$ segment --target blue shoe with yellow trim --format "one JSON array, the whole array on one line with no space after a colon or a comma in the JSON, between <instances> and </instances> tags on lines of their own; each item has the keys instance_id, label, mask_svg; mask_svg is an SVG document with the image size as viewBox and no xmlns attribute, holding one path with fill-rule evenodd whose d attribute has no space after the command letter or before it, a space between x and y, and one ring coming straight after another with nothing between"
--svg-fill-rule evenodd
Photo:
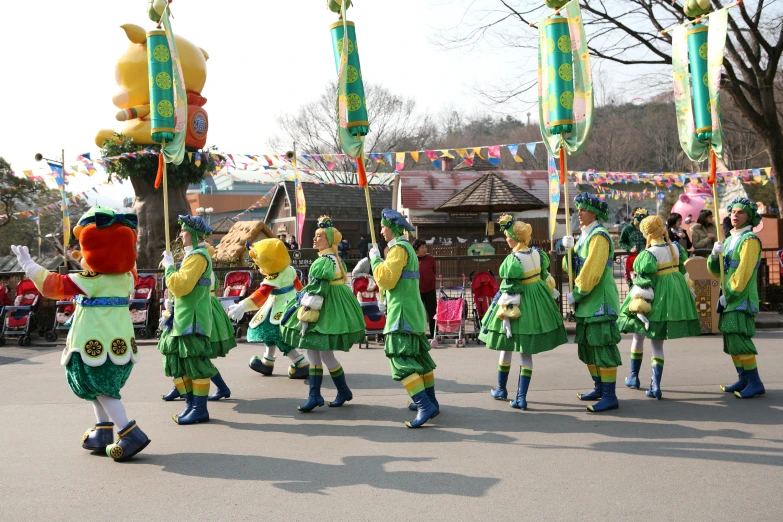
<instances>
[{"instance_id":1,"label":"blue shoe with yellow trim","mask_svg":"<svg viewBox=\"0 0 783 522\"><path fill-rule=\"evenodd\" d=\"M760 379L757 368L750 370L745 370L745 376L747 380L747 385L743 390L734 392L734 395L738 398L742 398L744 399L764 395L765 391L764 385Z\"/></svg>"},{"instance_id":2,"label":"blue shoe with yellow trim","mask_svg":"<svg viewBox=\"0 0 783 522\"><path fill-rule=\"evenodd\" d=\"M309 363L302 366L297 367L293 364L289 367L288 374L289 379L307 379L309 375Z\"/></svg>"},{"instance_id":3,"label":"blue shoe with yellow trim","mask_svg":"<svg viewBox=\"0 0 783 522\"><path fill-rule=\"evenodd\" d=\"M168 393L164 395L161 396L161 399L168 402L173 401L180 398L183 398L180 394L175 385L172 390Z\"/></svg>"},{"instance_id":4,"label":"blue shoe with yellow trim","mask_svg":"<svg viewBox=\"0 0 783 522\"><path fill-rule=\"evenodd\" d=\"M726 386L724 385L720 385L721 390L728 393L732 393L736 392L741 391L746 387L748 383L745 374L744 367L740 366L736 368L738 375L738 380L734 384Z\"/></svg>"},{"instance_id":5,"label":"blue shoe with yellow trim","mask_svg":"<svg viewBox=\"0 0 783 522\"><path fill-rule=\"evenodd\" d=\"M600 376L594 376L592 378L594 382L594 387L593 391L586 393L578 393L577 396L579 400L588 401L600 400L603 397L602 384Z\"/></svg>"},{"instance_id":6,"label":"blue shoe with yellow trim","mask_svg":"<svg viewBox=\"0 0 783 522\"><path fill-rule=\"evenodd\" d=\"M601 412L620 408L619 407L619 402L616 396L615 390L616 382L601 382L602 392L602 397L600 401L593 405L588 405L587 409L592 412Z\"/></svg>"},{"instance_id":7,"label":"blue shoe with yellow trim","mask_svg":"<svg viewBox=\"0 0 783 522\"><path fill-rule=\"evenodd\" d=\"M418 412L416 418L412 421L406 422L406 426L409 428L418 428L439 413L438 409L430 400L425 389L424 391L419 392L411 397L417 407Z\"/></svg>"},{"instance_id":8,"label":"blue shoe with yellow trim","mask_svg":"<svg viewBox=\"0 0 783 522\"><path fill-rule=\"evenodd\" d=\"M209 414L207 407L208 397L206 396L192 395L192 408L186 415L179 416L174 419L177 424L184 425L188 425L210 421Z\"/></svg>"},{"instance_id":9,"label":"blue shoe with yellow trim","mask_svg":"<svg viewBox=\"0 0 783 522\"><path fill-rule=\"evenodd\" d=\"M106 447L112 444L114 437L114 422L104 422L95 424L94 428L84 433L82 447L87 450L94 451L98 450L105 451Z\"/></svg>"},{"instance_id":10,"label":"blue shoe with yellow trim","mask_svg":"<svg viewBox=\"0 0 783 522\"><path fill-rule=\"evenodd\" d=\"M135 420L131 420L126 427L119 432L117 442L110 445L105 448L106 454L118 462L125 461L133 457L145 448L151 441L141 429L137 425Z\"/></svg>"},{"instance_id":11,"label":"blue shoe with yellow trim","mask_svg":"<svg viewBox=\"0 0 783 522\"><path fill-rule=\"evenodd\" d=\"M253 370L257 372L267 376L272 375L274 368L274 360L267 360L265 357L263 360L256 356L254 356L249 363L249 367Z\"/></svg>"}]
</instances>

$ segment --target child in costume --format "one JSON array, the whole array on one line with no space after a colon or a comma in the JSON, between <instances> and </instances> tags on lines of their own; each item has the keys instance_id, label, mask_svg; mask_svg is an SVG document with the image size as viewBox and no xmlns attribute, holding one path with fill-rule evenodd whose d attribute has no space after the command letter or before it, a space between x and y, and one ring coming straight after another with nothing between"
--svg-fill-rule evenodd
<instances>
[{"instance_id":1,"label":"child in costume","mask_svg":"<svg viewBox=\"0 0 783 522\"><path fill-rule=\"evenodd\" d=\"M231 349L237 346L232 323L216 295L218 283L213 271L210 277L210 295L209 300L212 311L213 325L210 337L211 353L210 358L225 357ZM231 392L219 372L209 379L216 385L217 389L216 393L207 397L208 402L230 397ZM202 241L212 233L212 228L203 223L205 228L203 233L197 233L199 243L198 247L204 249L211 260L214 256L215 251L212 246ZM172 315L173 305L172 299L167 299L165 303L165 310L161 319L161 331L165 330L170 323L169 319ZM176 386L167 394L160 397L165 401L171 401L184 396ZM184 246L186 257L193 249L193 245ZM179 216L180 220L185 216Z\"/></svg>"},{"instance_id":2,"label":"child in costume","mask_svg":"<svg viewBox=\"0 0 783 522\"><path fill-rule=\"evenodd\" d=\"M219 394L222 387L228 389L210 359L224 354L235 345L231 323L217 299L211 299L211 289L213 285L212 260L206 245L201 241L213 231L200 217L182 215L178 221L182 228L179 236L185 246L185 256L179 269L175 267L173 256L170 252L164 252L162 263L165 269L166 285L174 299L171 314L165 323L158 347L163 356L164 373L173 379L179 394L185 396L186 407L182 414L171 416L177 424L186 425L209 421L207 403L211 379L215 377Z\"/></svg>"},{"instance_id":3,"label":"child in costume","mask_svg":"<svg viewBox=\"0 0 783 522\"><path fill-rule=\"evenodd\" d=\"M34 262L26 246L12 246L13 251L26 274L46 298L59 299L74 296L75 309L61 362L65 369L68 384L75 395L92 403L97 422L82 438L83 449L104 452L116 461L128 460L146 447L151 441L133 420L128 420L120 393L139 357L129 307L129 297L134 288L137 234L137 216L133 214L119 214L109 208L94 206L83 215L74 229L74 235L81 245L81 264L85 271L78 274L60 275L50 272ZM120 427L117 440L113 443L114 426Z\"/></svg>"},{"instance_id":4,"label":"child in costume","mask_svg":"<svg viewBox=\"0 0 783 522\"><path fill-rule=\"evenodd\" d=\"M720 311L719 328L723 336L724 352L731 355L739 378L737 382L729 386L720 386L723 391L732 393L739 398L750 398L765 394L765 389L758 372L756 360L757 350L752 341L755 331L755 317L759 310L757 279L762 247L760 238L751 230L762 221L756 204L745 198L736 198L728 207L732 225L731 236L724 244L716 241L708 261L708 270L718 277L720 273L719 256L723 255L725 271L725 292L720 298Z\"/></svg>"},{"instance_id":5,"label":"child in costume","mask_svg":"<svg viewBox=\"0 0 783 522\"><path fill-rule=\"evenodd\" d=\"M575 245L573 236L564 236L563 247L572 249L574 285L573 291L567 295L567 303L575 307L576 329L575 339L580 360L587 365L594 383L594 391L577 395L580 400L587 401L599 400L596 404L588 406L588 411L599 412L619 408L615 390L617 367L622 364L617 344L622 339L616 323L620 309L619 298L613 274L614 244L608 232L600 222L608 219L608 206L596 196L587 192L577 195L575 199L581 230L579 242ZM567 255L563 262L563 268L569 271Z\"/></svg>"},{"instance_id":6,"label":"child in costume","mask_svg":"<svg viewBox=\"0 0 783 522\"><path fill-rule=\"evenodd\" d=\"M266 347L263 359L255 356L248 362L251 369L264 375L271 375L274 369L275 355L277 348L292 361L287 374L291 379L305 379L309 374L309 365L303 356L294 348L283 341L280 332L280 326L283 315L289 302L295 299L297 291L302 290L302 285L297 276L296 270L292 267L288 249L281 240L274 238L259 241L253 244L248 253L265 277L259 289L245 299L230 307L228 313L232 319L239 320L249 311L259 310L250 322L247 339L251 343L265 343Z\"/></svg>"},{"instance_id":7,"label":"child in costume","mask_svg":"<svg viewBox=\"0 0 783 522\"><path fill-rule=\"evenodd\" d=\"M490 392L493 398L504 401L508 396L507 388L512 352L519 352L521 357L518 389L516 399L510 403L511 407L526 410L527 404L526 397L533 370L533 355L550 350L568 342L562 317L555 300L559 296L554 280L548 272L550 261L546 253L535 247L528 246L532 231L531 225L514 219L511 215L502 215L499 220L499 226L512 250L501 266L499 272L502 281L500 290L484 320L479 338L490 349L500 351L497 388Z\"/></svg>"},{"instance_id":8,"label":"child in costume","mask_svg":"<svg viewBox=\"0 0 783 522\"><path fill-rule=\"evenodd\" d=\"M383 262L377 244L372 247L370 255L374 278L386 297L385 354L389 360L393 379L401 382L413 401L409 408L417 412L415 419L405 423L408 428L417 428L439 414L439 404L436 398L434 371L436 365L429 353L430 345L426 336L428 325L425 309L419 293L419 280L418 258L411 244L403 235L414 229L398 211L387 208L382 211L381 232L389 247L387 259Z\"/></svg>"},{"instance_id":9,"label":"child in costume","mask_svg":"<svg viewBox=\"0 0 783 522\"><path fill-rule=\"evenodd\" d=\"M309 381L310 389L307 402L299 407L299 411L308 412L325 404L320 391L323 378L323 366L327 367L337 389L337 395L334 401L328 403L330 407L339 407L353 398L342 367L333 355L335 351L349 351L352 345L361 342L365 335L364 318L359 304L346 284L346 268L336 251L343 235L332 224L329 216L320 216L313 242L314 248L318 249L319 257L310 267L308 284L287 307L281 327L281 336L284 343L290 346L305 349L309 363Z\"/></svg>"},{"instance_id":10,"label":"child in costume","mask_svg":"<svg viewBox=\"0 0 783 522\"><path fill-rule=\"evenodd\" d=\"M663 340L700 335L701 331L692 283L684 266L689 254L680 245L669 241L665 224L660 216L650 216L643 219L640 228L647 241L647 248L640 253L634 262L633 271L636 275L633 286L621 308L618 327L623 333L634 332L634 338L631 351L631 369L629 378L625 382L627 386L639 389L640 385L638 376L643 352L643 344L636 339L650 337L652 345L652 372L650 386L646 396L661 400L662 394L660 387L664 362Z\"/></svg>"}]
</instances>

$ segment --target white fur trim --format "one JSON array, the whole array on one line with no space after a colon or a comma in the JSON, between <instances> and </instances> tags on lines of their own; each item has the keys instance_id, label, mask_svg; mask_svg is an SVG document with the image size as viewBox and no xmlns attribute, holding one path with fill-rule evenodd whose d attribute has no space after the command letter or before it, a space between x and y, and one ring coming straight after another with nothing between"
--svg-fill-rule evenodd
<instances>
[{"instance_id":1,"label":"white fur trim","mask_svg":"<svg viewBox=\"0 0 783 522\"><path fill-rule=\"evenodd\" d=\"M308 307L312 310L320 310L323 304L323 297L316 295L306 293L303 297L301 301L302 306Z\"/></svg>"},{"instance_id":2,"label":"white fur trim","mask_svg":"<svg viewBox=\"0 0 783 522\"><path fill-rule=\"evenodd\" d=\"M650 288L643 288L638 286L634 286L630 294L632 298L636 297L640 297L651 302L654 298L654 291Z\"/></svg>"},{"instance_id":3,"label":"white fur trim","mask_svg":"<svg viewBox=\"0 0 783 522\"><path fill-rule=\"evenodd\" d=\"M553 299L556 300L560 297L561 294L560 293L557 289L552 289L551 291Z\"/></svg>"},{"instance_id":4,"label":"white fur trim","mask_svg":"<svg viewBox=\"0 0 783 522\"><path fill-rule=\"evenodd\" d=\"M503 293L498 302L498 306L520 305L520 294L511 294Z\"/></svg>"}]
</instances>

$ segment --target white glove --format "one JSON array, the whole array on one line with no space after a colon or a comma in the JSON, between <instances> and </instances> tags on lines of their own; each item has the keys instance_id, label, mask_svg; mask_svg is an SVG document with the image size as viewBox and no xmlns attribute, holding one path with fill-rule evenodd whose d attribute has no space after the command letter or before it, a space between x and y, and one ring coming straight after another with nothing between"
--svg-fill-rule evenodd
<instances>
[{"instance_id":1,"label":"white glove","mask_svg":"<svg viewBox=\"0 0 783 522\"><path fill-rule=\"evenodd\" d=\"M381 257L381 253L378 247L377 243L373 245L373 246L369 252L370 259L380 258Z\"/></svg>"},{"instance_id":2,"label":"white glove","mask_svg":"<svg viewBox=\"0 0 783 522\"><path fill-rule=\"evenodd\" d=\"M569 305L573 305L575 304L575 300L573 295L574 294L569 292L566 297L568 306Z\"/></svg>"},{"instance_id":3,"label":"white glove","mask_svg":"<svg viewBox=\"0 0 783 522\"><path fill-rule=\"evenodd\" d=\"M164 252L163 254L163 258L161 263L164 269L174 265L174 261L173 254L170 252Z\"/></svg>"},{"instance_id":4,"label":"white glove","mask_svg":"<svg viewBox=\"0 0 783 522\"><path fill-rule=\"evenodd\" d=\"M715 242L713 246L712 252L712 256L717 257L724 252L724 244L721 242Z\"/></svg>"},{"instance_id":5,"label":"white glove","mask_svg":"<svg viewBox=\"0 0 783 522\"><path fill-rule=\"evenodd\" d=\"M386 301L379 301L378 304L379 309L381 313L385 314L387 309L387 306Z\"/></svg>"},{"instance_id":6,"label":"white glove","mask_svg":"<svg viewBox=\"0 0 783 522\"><path fill-rule=\"evenodd\" d=\"M554 300L557 300L560 296L561 295L559 291L556 289L552 289L552 296Z\"/></svg>"},{"instance_id":7,"label":"white glove","mask_svg":"<svg viewBox=\"0 0 783 522\"><path fill-rule=\"evenodd\" d=\"M159 322L158 329L162 331L165 330L165 323L167 319L167 317L163 315L160 316Z\"/></svg>"},{"instance_id":8,"label":"white glove","mask_svg":"<svg viewBox=\"0 0 783 522\"><path fill-rule=\"evenodd\" d=\"M166 311L170 314L173 312L173 304L171 299L169 298L168 298L164 300L164 307Z\"/></svg>"},{"instance_id":9,"label":"white glove","mask_svg":"<svg viewBox=\"0 0 783 522\"><path fill-rule=\"evenodd\" d=\"M301 329L301 336L304 337L308 328L309 323L301 321L299 321L298 325Z\"/></svg>"},{"instance_id":10,"label":"white glove","mask_svg":"<svg viewBox=\"0 0 783 522\"><path fill-rule=\"evenodd\" d=\"M27 246L11 246L11 250L16 256L19 263L29 279L33 279L38 272L44 268L33 261L29 253L29 250Z\"/></svg>"},{"instance_id":11,"label":"white glove","mask_svg":"<svg viewBox=\"0 0 783 522\"><path fill-rule=\"evenodd\" d=\"M727 303L725 295L721 295L719 299L719 303L721 307L722 306L724 310L727 308Z\"/></svg>"},{"instance_id":12,"label":"white glove","mask_svg":"<svg viewBox=\"0 0 783 522\"><path fill-rule=\"evenodd\" d=\"M506 333L507 338L512 338L512 333L511 329L510 320L509 318L504 318L503 321L503 328Z\"/></svg>"},{"instance_id":13,"label":"white glove","mask_svg":"<svg viewBox=\"0 0 783 522\"><path fill-rule=\"evenodd\" d=\"M562 243L563 247L567 249L571 249L573 248L575 244L574 237L572 236L564 236L562 239Z\"/></svg>"},{"instance_id":14,"label":"white glove","mask_svg":"<svg viewBox=\"0 0 783 522\"><path fill-rule=\"evenodd\" d=\"M248 310L248 308L246 300L243 300L238 303L232 305L228 308L227 313L228 317L234 321L238 321L242 319L245 314Z\"/></svg>"}]
</instances>

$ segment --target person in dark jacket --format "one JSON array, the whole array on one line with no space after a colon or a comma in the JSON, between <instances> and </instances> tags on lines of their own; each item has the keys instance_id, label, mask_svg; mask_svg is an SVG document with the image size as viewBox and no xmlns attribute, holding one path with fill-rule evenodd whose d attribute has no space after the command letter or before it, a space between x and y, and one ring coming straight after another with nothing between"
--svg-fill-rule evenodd
<instances>
[{"instance_id":1,"label":"person in dark jacket","mask_svg":"<svg viewBox=\"0 0 783 522\"><path fill-rule=\"evenodd\" d=\"M680 245L687 251L692 248L692 243L686 231L682 227L683 220L681 214L672 212L669 216L667 222L668 233L670 241L676 242Z\"/></svg>"},{"instance_id":2,"label":"person in dark jacket","mask_svg":"<svg viewBox=\"0 0 783 522\"><path fill-rule=\"evenodd\" d=\"M427 245L424 241L419 239L413 243L413 247L416 253L419 263L419 271L420 273L419 286L421 298L425 308L429 324L430 334L430 339L434 335L435 321L435 316L437 307L436 284L436 262L433 256L427 253Z\"/></svg>"},{"instance_id":3,"label":"person in dark jacket","mask_svg":"<svg viewBox=\"0 0 783 522\"><path fill-rule=\"evenodd\" d=\"M370 242L364 234L360 234L360 239L358 245L359 254L361 259L367 257L369 250L369 246Z\"/></svg>"}]
</instances>

